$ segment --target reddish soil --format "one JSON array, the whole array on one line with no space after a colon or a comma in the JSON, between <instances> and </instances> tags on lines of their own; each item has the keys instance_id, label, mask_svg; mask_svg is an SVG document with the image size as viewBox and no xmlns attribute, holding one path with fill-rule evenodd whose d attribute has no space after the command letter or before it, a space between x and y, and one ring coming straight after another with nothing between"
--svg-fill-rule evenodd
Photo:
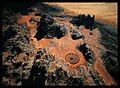
<instances>
[{"instance_id":1,"label":"reddish soil","mask_svg":"<svg viewBox=\"0 0 120 88\"><path fill-rule=\"evenodd\" d=\"M75 69L73 69L79 67L77 66L85 65L86 67L86 62L82 53L81 53L76 49L76 45L81 44L84 42L86 42L90 47L93 51L95 53L96 61L94 65L95 66L94 68L96 69L100 76L102 76L103 79L106 85L110 85L114 82L112 78L107 72L105 68L102 63L102 61L100 57L100 53L99 49L101 48L104 49L104 47L100 45L99 41L98 40L100 36L100 34L98 30L94 30L93 33L93 35L90 35L88 30L86 29L78 30L80 31L84 34L85 38L85 40L79 39L81 40L73 40L71 37L69 31L68 34L64 37L63 37L60 39L55 39L57 38L51 39L46 39L44 38L38 41L34 38L35 32L36 34L36 29L37 25L36 24L32 24L28 21L32 18L39 18L37 19L41 18L37 16L34 16L34 14L25 16L21 16L21 18L18 23L21 23L19 24L26 22L29 28L30 28L31 38L33 41L33 43L37 49L42 48L44 47L47 51L48 52L53 55L57 58L53 63L55 66L60 67L58 66L63 66L63 69L67 71L70 70L68 71L74 72ZM78 55L80 59L78 63L75 64L71 64L65 60L65 55L69 53L74 53ZM59 18L55 18L56 21L57 19L57 21L65 24L69 26L69 28L75 28L70 22L69 24L69 20L66 19L61 21ZM53 46L51 45L52 43L53 45Z\"/></svg>"}]
</instances>

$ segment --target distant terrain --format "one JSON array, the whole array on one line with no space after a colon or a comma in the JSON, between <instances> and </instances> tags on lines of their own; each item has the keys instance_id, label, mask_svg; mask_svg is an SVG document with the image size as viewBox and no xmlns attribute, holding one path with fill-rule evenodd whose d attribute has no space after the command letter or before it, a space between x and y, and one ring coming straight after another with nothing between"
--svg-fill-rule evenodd
<instances>
[{"instance_id":1,"label":"distant terrain","mask_svg":"<svg viewBox=\"0 0 120 88\"><path fill-rule=\"evenodd\" d=\"M117 14L117 7L118 9L117 5L118 7L117 3L77 3L73 2L75 3L47 3L51 5L57 4L62 7L68 10L74 12L70 14L72 15L73 13L78 14L82 13L81 14L83 13L86 14L96 15L96 19L97 18L110 23L116 26L117 26L117 16L118 12Z\"/></svg>"}]
</instances>

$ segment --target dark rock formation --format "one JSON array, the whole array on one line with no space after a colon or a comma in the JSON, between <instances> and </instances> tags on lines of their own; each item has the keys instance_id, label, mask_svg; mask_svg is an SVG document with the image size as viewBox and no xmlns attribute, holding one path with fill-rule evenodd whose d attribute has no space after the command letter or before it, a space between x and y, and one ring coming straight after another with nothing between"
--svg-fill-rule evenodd
<instances>
[{"instance_id":1,"label":"dark rock formation","mask_svg":"<svg viewBox=\"0 0 120 88\"><path fill-rule=\"evenodd\" d=\"M65 26L60 26L57 28L55 28L55 38L56 36L58 40L59 39L63 37L67 34L67 30ZM56 26L57 26L57 25L56 24Z\"/></svg>"},{"instance_id":2,"label":"dark rock formation","mask_svg":"<svg viewBox=\"0 0 120 88\"><path fill-rule=\"evenodd\" d=\"M35 48L31 43L30 45L29 35L27 31L29 30L22 30L21 28L21 30L15 27L11 27L3 31L4 35L3 38L6 39L3 44L2 49L4 49L2 53L3 64L1 65L3 65L5 69L4 68L3 81L3 85L22 85L22 80L27 79L29 76L30 68L31 68L30 64L27 64L28 63L32 62L34 59L34 58L36 51L35 53ZM7 33L11 33L10 35L6 34L6 31L11 31ZM26 63L26 66L25 64Z\"/></svg>"},{"instance_id":3,"label":"dark rock formation","mask_svg":"<svg viewBox=\"0 0 120 88\"><path fill-rule=\"evenodd\" d=\"M23 86L29 85L34 86L44 86L45 85L46 75L45 77L46 72L46 68L43 66L39 66L39 64L35 63L34 63L30 72L30 74L29 79L25 80L22 81Z\"/></svg>"},{"instance_id":4,"label":"dark rock formation","mask_svg":"<svg viewBox=\"0 0 120 88\"><path fill-rule=\"evenodd\" d=\"M66 85L71 86L80 86L84 84L84 78L83 77L77 78L70 77L68 81L68 84Z\"/></svg>"},{"instance_id":5,"label":"dark rock formation","mask_svg":"<svg viewBox=\"0 0 120 88\"><path fill-rule=\"evenodd\" d=\"M119 69L118 62L119 64L118 60L117 55L118 57L118 40L117 36L118 38L117 34L118 36L117 28L116 28L113 26L109 24L105 24L103 23L99 20L98 20L94 22L96 23L95 24L94 26L98 28L99 28L99 30L101 34L100 43L105 46L105 48L109 51L106 51L102 50L101 53L101 57L103 60L104 66L105 64L106 69L108 72L113 78L114 79L118 82L119 80L118 75Z\"/></svg>"},{"instance_id":6,"label":"dark rock formation","mask_svg":"<svg viewBox=\"0 0 120 88\"><path fill-rule=\"evenodd\" d=\"M43 38L44 38L48 31L50 31L50 25L52 25L54 20L49 16L47 15L42 15L42 17L41 17L39 25L37 29L38 30L35 36L34 37L38 39L36 40L39 40Z\"/></svg>"},{"instance_id":7,"label":"dark rock formation","mask_svg":"<svg viewBox=\"0 0 120 88\"><path fill-rule=\"evenodd\" d=\"M93 53L90 49L88 45L85 43L82 45L78 45L77 48L80 52L82 52L86 60L87 61L91 63L94 63L95 58L94 57Z\"/></svg>"},{"instance_id":8,"label":"dark rock formation","mask_svg":"<svg viewBox=\"0 0 120 88\"><path fill-rule=\"evenodd\" d=\"M108 72L109 74L110 72L111 77L112 75L114 79L117 80L118 80L118 72L119 70L118 61L114 56L112 53L113 52L108 51L106 52L102 55L102 57L103 61L106 68Z\"/></svg>"},{"instance_id":9,"label":"dark rock formation","mask_svg":"<svg viewBox=\"0 0 120 88\"><path fill-rule=\"evenodd\" d=\"M90 29L90 31L92 31L92 27L94 23L94 20L95 16L94 14L92 18L88 13L88 15L85 20L85 28Z\"/></svg>"},{"instance_id":10,"label":"dark rock formation","mask_svg":"<svg viewBox=\"0 0 120 88\"><path fill-rule=\"evenodd\" d=\"M94 81L95 84L98 85L105 85L104 81L103 80L99 75L100 74L96 74L98 73L94 70L92 71L91 69L89 72Z\"/></svg>"},{"instance_id":11,"label":"dark rock formation","mask_svg":"<svg viewBox=\"0 0 120 88\"><path fill-rule=\"evenodd\" d=\"M55 85L53 86L58 85L67 85L68 77L67 72L60 67L59 67L54 71L56 72L50 73L48 74L47 79L47 85L52 85L50 86Z\"/></svg>"},{"instance_id":12,"label":"dark rock formation","mask_svg":"<svg viewBox=\"0 0 120 88\"><path fill-rule=\"evenodd\" d=\"M92 30L92 29L94 22L95 15L94 14L92 18L88 13L88 16L85 16L83 13L81 16L81 14L73 18L70 22L71 23L77 26L85 25L84 26L86 27L84 28L90 29L91 32Z\"/></svg>"},{"instance_id":13,"label":"dark rock formation","mask_svg":"<svg viewBox=\"0 0 120 88\"><path fill-rule=\"evenodd\" d=\"M73 30L71 36L73 40L75 40L83 38L83 34L80 32Z\"/></svg>"},{"instance_id":14,"label":"dark rock formation","mask_svg":"<svg viewBox=\"0 0 120 88\"><path fill-rule=\"evenodd\" d=\"M38 26L36 35L34 37L38 39L36 40L39 40L43 38L50 38L57 37L59 39L62 37L64 37L66 33L66 28L63 26L58 25L54 23L54 19L51 17L47 15L42 15L41 19L40 20L39 26Z\"/></svg>"},{"instance_id":15,"label":"dark rock formation","mask_svg":"<svg viewBox=\"0 0 120 88\"><path fill-rule=\"evenodd\" d=\"M18 30L17 30L10 26L10 27L5 30L3 30L3 36L5 40L12 38L16 35L17 35Z\"/></svg>"}]
</instances>

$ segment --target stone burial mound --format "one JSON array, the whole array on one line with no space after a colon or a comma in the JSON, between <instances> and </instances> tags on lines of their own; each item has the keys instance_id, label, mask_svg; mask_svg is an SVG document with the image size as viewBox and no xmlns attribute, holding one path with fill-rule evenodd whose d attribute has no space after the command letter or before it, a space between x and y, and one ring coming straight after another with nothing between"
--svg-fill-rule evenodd
<instances>
[{"instance_id":1,"label":"stone burial mound","mask_svg":"<svg viewBox=\"0 0 120 88\"><path fill-rule=\"evenodd\" d=\"M85 27L86 28L91 30L89 31L92 31L94 22L95 15L94 14L92 18L89 14L87 16L83 14L81 15L80 13L80 15L73 17L73 19L69 22L76 26L79 26L84 25Z\"/></svg>"},{"instance_id":2,"label":"stone burial mound","mask_svg":"<svg viewBox=\"0 0 120 88\"><path fill-rule=\"evenodd\" d=\"M65 56L65 60L71 64L75 64L79 62L79 60L80 60L78 55L73 53L69 53Z\"/></svg>"},{"instance_id":3,"label":"stone burial mound","mask_svg":"<svg viewBox=\"0 0 120 88\"><path fill-rule=\"evenodd\" d=\"M43 38L50 38L57 37L57 39L61 39L60 38L65 36L67 32L67 28L66 30L65 26L56 24L54 19L48 15L42 15L41 20L40 18L39 26L38 26L36 35L34 36L38 41Z\"/></svg>"}]
</instances>

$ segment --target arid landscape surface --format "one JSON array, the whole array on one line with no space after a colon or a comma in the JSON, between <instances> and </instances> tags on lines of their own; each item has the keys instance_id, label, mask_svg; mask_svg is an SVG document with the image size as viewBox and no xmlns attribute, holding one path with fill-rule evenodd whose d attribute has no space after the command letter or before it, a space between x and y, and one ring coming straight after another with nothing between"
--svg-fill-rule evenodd
<instances>
[{"instance_id":1,"label":"arid landscape surface","mask_svg":"<svg viewBox=\"0 0 120 88\"><path fill-rule=\"evenodd\" d=\"M48 38L43 38L39 40L37 40L34 36L36 35L38 26L36 22L35 21L37 20L38 24L39 23L41 16L35 15L37 11L33 10L35 11L30 12L26 15L19 15L18 19L17 24L21 25L25 23L28 32L30 44L32 44L33 45L35 50L31 51L33 55L34 56L28 57L29 62L28 67L31 69L32 65L34 68L35 63L39 62L40 64L44 64L41 66L46 66L47 72L48 77L45 82L45 85L55 85L54 83L56 81L50 82L49 83L50 80L49 75L54 73L55 72L57 68L61 68L65 71L66 71L69 76L65 79L61 79L57 80L58 82L56 85L65 85L67 84L63 81L66 80L70 80L69 77L70 75L74 78L79 78L83 77L84 81L83 80L83 85L116 85L116 82L111 75L107 71L102 58L101 57L101 51L102 49L105 53L108 49L105 46L100 43L100 39L102 36L99 27L94 28L94 30L92 30L93 35L90 35L90 34L89 30L82 26L78 27L77 27L70 23L71 18L69 17L65 17L53 16L53 18L57 24L65 26L67 30L67 34L63 37L59 39L55 37L47 39ZM51 6L57 5L65 9L62 13L63 15L63 13L67 15L68 14L71 16L75 16L81 14L86 14L95 15L95 20L99 20L104 23L108 23L114 26L117 26L117 4L115 3L46 3ZM91 63L85 59L85 57L82 52L79 51L76 47L79 45L81 45L85 43L88 45L90 50L92 51L93 57L94 58L93 63ZM44 59L46 57L42 56L39 56L39 58L34 57L37 56L36 52L39 52L40 49L45 49L46 53L51 55L54 56L54 60L50 62L48 58ZM71 31L74 30L83 34L85 37L74 41L71 37ZM72 57L72 54L74 54L78 56L79 60L76 64L71 64L68 59L68 61L65 59L67 54L71 54L69 57ZM9 82L5 84L8 85L17 85L13 82L11 83ZM32 9L42 9L33 6ZM32 75L32 70L29 70L28 70L27 74L31 74L29 73L30 71ZM31 18L36 19L31 22L30 23ZM84 69L81 73L80 68ZM6 82L5 78L4 78L3 82ZM77 85L79 85L79 83L77 84L78 80L77 82L75 81ZM21 27L20 30L24 30ZM6 51L7 54L10 51ZM39 80L36 82L39 83ZM37 6L39 7L39 3ZM29 75L25 76L29 77ZM5 56L4 53L3 56ZM27 78L22 78L25 79Z\"/></svg>"},{"instance_id":2,"label":"arid landscape surface","mask_svg":"<svg viewBox=\"0 0 120 88\"><path fill-rule=\"evenodd\" d=\"M111 22L109 23L113 24L117 26L117 18L118 20L117 16L118 12L117 14L117 7L118 9L117 5L118 7L117 3L78 3L72 2L74 3L49 3L47 4L53 5L57 4L62 7L70 11L71 12L74 12L72 13L70 14L72 15L73 14L73 16L75 12L75 14L81 14L79 13L83 14L87 14L85 15L89 14L97 16L95 17L104 21Z\"/></svg>"}]
</instances>

